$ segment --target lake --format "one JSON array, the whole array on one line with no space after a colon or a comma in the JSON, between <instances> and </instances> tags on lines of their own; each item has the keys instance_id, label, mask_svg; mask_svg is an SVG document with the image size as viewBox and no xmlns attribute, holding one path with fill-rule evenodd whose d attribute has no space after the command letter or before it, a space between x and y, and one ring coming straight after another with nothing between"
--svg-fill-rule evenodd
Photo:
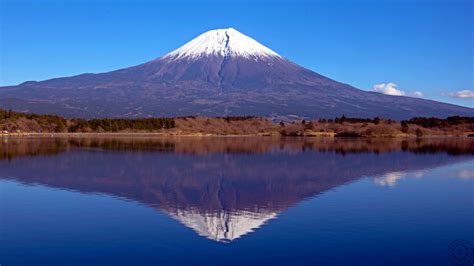
<instances>
[{"instance_id":1,"label":"lake","mask_svg":"<svg viewBox=\"0 0 474 266\"><path fill-rule=\"evenodd\" d=\"M269 137L208 137L154 138L150 137L28 138L0 137L0 262L1 266L20 265L456 265L472 265L471 254L462 253L474 243L474 138L402 139L273 138Z\"/></svg>"}]
</instances>

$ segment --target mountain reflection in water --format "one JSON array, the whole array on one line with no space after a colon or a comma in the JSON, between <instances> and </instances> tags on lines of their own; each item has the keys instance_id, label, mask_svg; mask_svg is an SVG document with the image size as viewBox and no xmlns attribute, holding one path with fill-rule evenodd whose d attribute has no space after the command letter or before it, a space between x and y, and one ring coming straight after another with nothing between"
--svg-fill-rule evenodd
<instances>
[{"instance_id":1,"label":"mountain reflection in water","mask_svg":"<svg viewBox=\"0 0 474 266\"><path fill-rule=\"evenodd\" d=\"M421 171L439 166L472 159L474 152L474 140L465 138L441 139L364 139L354 140L325 138L285 139L250 137L226 138L222 137L200 138L145 138L3 138L0 147L0 178L14 180L28 184L38 184L85 193L100 193L134 201L161 210L201 235L213 240L225 242L234 240L255 230L291 206L311 197L360 178L370 176L380 185L391 185L406 172Z\"/></svg>"}]
</instances>

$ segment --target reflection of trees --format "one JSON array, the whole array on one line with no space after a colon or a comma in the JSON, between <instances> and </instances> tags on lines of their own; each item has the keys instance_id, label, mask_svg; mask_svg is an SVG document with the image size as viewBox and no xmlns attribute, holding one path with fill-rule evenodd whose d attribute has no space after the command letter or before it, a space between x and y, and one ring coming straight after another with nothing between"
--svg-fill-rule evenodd
<instances>
[{"instance_id":1,"label":"reflection of trees","mask_svg":"<svg viewBox=\"0 0 474 266\"><path fill-rule=\"evenodd\" d=\"M102 137L98 138L5 138L0 144L0 160L11 159L22 156L51 155L61 153L74 148L89 149L99 149L115 151L133 151L170 152L189 154L234 153L265 153L273 151L299 152L304 151L334 152L339 154L362 153L382 153L402 150L419 154L440 153L446 153L451 155L474 154L474 139L464 138L405 139L391 138L357 139L353 140L333 138L306 138L302 139L294 138L248 137L205 137L199 138L187 137L165 138L152 138L148 137L134 138Z\"/></svg>"},{"instance_id":2,"label":"reflection of trees","mask_svg":"<svg viewBox=\"0 0 474 266\"><path fill-rule=\"evenodd\" d=\"M0 160L10 160L14 159L18 157L29 156L40 156L55 155L67 151L70 147L69 143L63 139L36 139L8 138L0 139Z\"/></svg>"}]
</instances>

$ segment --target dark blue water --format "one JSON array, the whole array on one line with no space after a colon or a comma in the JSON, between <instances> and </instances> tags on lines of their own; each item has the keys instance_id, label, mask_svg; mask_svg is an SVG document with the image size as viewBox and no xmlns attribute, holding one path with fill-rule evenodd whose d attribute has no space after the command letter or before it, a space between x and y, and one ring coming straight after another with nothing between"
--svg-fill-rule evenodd
<instances>
[{"instance_id":1,"label":"dark blue water","mask_svg":"<svg viewBox=\"0 0 474 266\"><path fill-rule=\"evenodd\" d=\"M124 138L75 139L57 138L45 139L3 138L0 148L0 262L1 266L20 265L454 265L449 257L448 246L457 238L474 245L474 139L453 139L398 140L392 139L366 140L243 138L180 138L176 139Z\"/></svg>"}]
</instances>

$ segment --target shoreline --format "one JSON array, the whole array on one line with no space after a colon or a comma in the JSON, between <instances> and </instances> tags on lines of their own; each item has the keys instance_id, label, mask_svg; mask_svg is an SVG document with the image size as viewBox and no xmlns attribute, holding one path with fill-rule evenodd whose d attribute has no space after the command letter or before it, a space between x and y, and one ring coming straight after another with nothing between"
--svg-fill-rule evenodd
<instances>
[{"instance_id":1,"label":"shoreline","mask_svg":"<svg viewBox=\"0 0 474 266\"><path fill-rule=\"evenodd\" d=\"M279 134L266 133L252 134L223 134L201 133L190 133L186 134L180 133L158 132L82 132L57 132L45 133L25 132L23 133L0 133L0 137L257 137L280 138L329 138L352 139L369 139L392 138L445 138L469 138L474 133L470 132L467 132L461 135L430 135L418 136L409 134L389 135L380 135L370 136L352 137L336 136L336 134L327 132L320 134L308 134L296 136L287 136Z\"/></svg>"}]
</instances>

